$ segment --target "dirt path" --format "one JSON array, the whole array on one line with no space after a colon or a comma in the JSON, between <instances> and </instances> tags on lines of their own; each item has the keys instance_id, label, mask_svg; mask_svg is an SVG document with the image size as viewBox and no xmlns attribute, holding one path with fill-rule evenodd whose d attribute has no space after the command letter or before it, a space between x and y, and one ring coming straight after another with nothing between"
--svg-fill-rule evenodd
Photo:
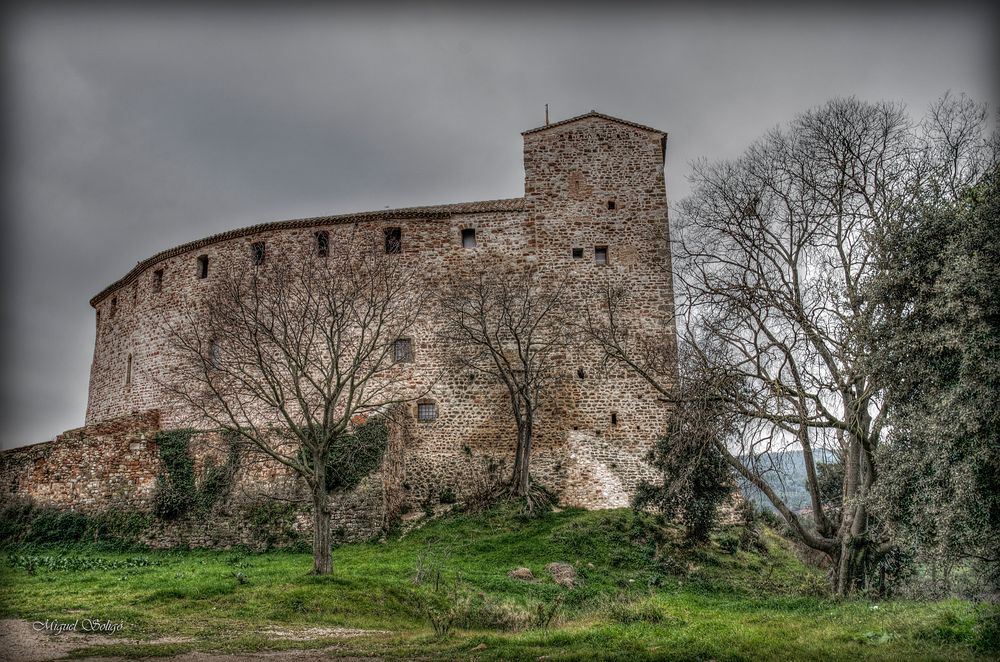
<instances>
[{"instance_id":1,"label":"dirt path","mask_svg":"<svg viewBox=\"0 0 1000 662\"><path fill-rule=\"evenodd\" d=\"M148 640L134 640L110 637L95 633L46 631L37 627L30 621L11 619L0 621L0 662L43 662L62 659L72 650L87 646L120 643L186 643L194 640L186 637L170 637ZM327 649L274 651L240 654L186 653L171 657L143 658L150 661L165 660L172 662L236 662L246 660L300 660L304 662L324 662L332 659L324 652L335 648L331 647ZM343 628L325 628L315 627L298 630L271 628L263 632L276 639L307 641L320 638L345 638L374 634L384 634L384 631L372 631ZM379 662L378 658L336 658L350 662ZM117 662L124 658L86 658L106 662Z\"/></svg>"}]
</instances>

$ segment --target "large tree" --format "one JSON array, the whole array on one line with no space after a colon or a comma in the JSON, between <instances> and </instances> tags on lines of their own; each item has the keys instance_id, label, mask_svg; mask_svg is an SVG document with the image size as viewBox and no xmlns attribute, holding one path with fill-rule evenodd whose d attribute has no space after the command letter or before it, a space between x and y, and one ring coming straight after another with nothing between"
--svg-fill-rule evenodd
<instances>
[{"instance_id":1,"label":"large tree","mask_svg":"<svg viewBox=\"0 0 1000 662\"><path fill-rule=\"evenodd\" d=\"M715 388L702 396L721 404L740 419L741 434L714 442L733 470L768 497L802 543L830 557L834 591L844 595L858 589L891 542L871 514L870 495L879 476L886 417L882 386L873 376L863 340L864 330L879 313L863 287L876 271L875 250L883 233L925 201L930 188L938 201L948 199L954 189L937 184L945 154L958 163L975 163L983 136L947 141L964 122L949 107L966 101L945 98L930 115L957 117L947 136L927 124L915 126L899 105L840 98L799 116L786 128L772 130L734 161L695 164L692 195L680 204L674 250L680 334L696 355L701 379ZM608 354L645 376L668 402L684 398L662 373L660 353L642 351L615 314L627 301L627 291L608 298L607 323L590 327ZM785 449L802 452L812 508L808 518L792 510L766 478ZM842 459L841 502L834 508L825 498L819 467L831 454Z\"/></svg>"},{"instance_id":2,"label":"large tree","mask_svg":"<svg viewBox=\"0 0 1000 662\"><path fill-rule=\"evenodd\" d=\"M569 342L569 328L567 324L565 278L551 275L546 279L533 264L517 262L512 256L484 255L457 273L437 298L442 323L440 340L448 350L451 364L459 369L468 371L494 384L502 390L513 420L516 441L509 490L513 496L527 498L530 507L533 497L530 479L530 462L536 420L545 398L549 396L559 375L556 368L560 353Z\"/></svg>"},{"instance_id":3,"label":"large tree","mask_svg":"<svg viewBox=\"0 0 1000 662\"><path fill-rule=\"evenodd\" d=\"M994 168L978 184L959 189L960 197L955 205L929 205L887 232L879 258L879 275L869 283L869 294L880 303L884 312L870 330L872 370L886 386L890 431L876 458L884 470L875 491L876 505L896 541L921 560L943 571L933 575L946 580L952 565L972 559L986 570L994 591L1000 587L1000 429L1000 240L996 234L1000 220L1000 171Z\"/></svg>"},{"instance_id":4,"label":"large tree","mask_svg":"<svg viewBox=\"0 0 1000 662\"><path fill-rule=\"evenodd\" d=\"M168 329L174 361L165 385L191 415L194 426L229 430L263 454L289 468L307 484L312 504L314 573L330 574L330 490L355 483L359 469L371 468L373 449L365 441L369 435L354 435L353 421L371 415L391 416L393 408L414 396L393 378L394 342L409 331L419 313L421 297L411 273L398 255L387 254L379 238L345 227L326 247L326 256L292 254L260 264L242 261L215 269L206 299Z\"/></svg>"}]
</instances>

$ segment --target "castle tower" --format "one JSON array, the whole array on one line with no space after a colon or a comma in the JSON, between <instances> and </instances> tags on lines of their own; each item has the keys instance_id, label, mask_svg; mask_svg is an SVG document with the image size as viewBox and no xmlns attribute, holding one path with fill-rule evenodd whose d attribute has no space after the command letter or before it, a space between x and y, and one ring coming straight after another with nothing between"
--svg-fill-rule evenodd
<instances>
[{"instance_id":1,"label":"castle tower","mask_svg":"<svg viewBox=\"0 0 1000 662\"><path fill-rule=\"evenodd\" d=\"M569 271L572 300L584 306L600 307L602 294L609 285L625 285L631 295L627 316L645 333L671 345L675 342L669 239L663 165L667 135L659 130L593 112L524 132L525 223L534 236L535 254L541 268L554 278ZM667 408L644 381L616 366L602 368L601 353L592 347L567 360L576 364L577 379L558 406L565 429L549 432L564 439L568 458L565 500L579 504L626 505L639 479L651 476L640 459L666 427Z\"/></svg>"}]
</instances>

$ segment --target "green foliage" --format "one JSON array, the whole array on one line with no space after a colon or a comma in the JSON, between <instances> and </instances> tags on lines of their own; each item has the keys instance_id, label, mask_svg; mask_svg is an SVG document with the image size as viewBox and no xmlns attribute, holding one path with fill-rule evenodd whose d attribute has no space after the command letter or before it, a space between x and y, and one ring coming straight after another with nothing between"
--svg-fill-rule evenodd
<instances>
[{"instance_id":1,"label":"green foliage","mask_svg":"<svg viewBox=\"0 0 1000 662\"><path fill-rule=\"evenodd\" d=\"M688 542L702 544L708 540L710 532L717 522L719 506L733 493L734 485L730 468L711 440L689 434L689 421L682 420L684 415L680 413L671 420L668 434L659 440L650 456L650 462L663 477L662 483L641 482L632 503L636 509L653 508L668 518L678 517L684 525Z\"/></svg>"},{"instance_id":2,"label":"green foliage","mask_svg":"<svg viewBox=\"0 0 1000 662\"><path fill-rule=\"evenodd\" d=\"M970 556L985 559L984 576L993 577L993 591L1000 587L1000 562L995 551L1000 535L1000 397L1000 237L996 231L1000 213L1000 171L994 170L953 206L929 205L888 231L881 248L879 276L869 284L870 295L882 305L883 317L876 321L868 338L873 369L886 390L891 434L878 453L883 468L875 495L879 514L891 529L896 540L926 561L953 563Z\"/></svg>"},{"instance_id":3,"label":"green foliage","mask_svg":"<svg viewBox=\"0 0 1000 662\"><path fill-rule=\"evenodd\" d=\"M670 542L683 536L675 526L661 527L654 517L625 510L592 512L570 509L530 518L521 517L514 503L473 516L461 513L439 518L397 540L341 545L334 552L334 576L312 576L310 553L146 550L135 563L136 554L100 552L89 544L70 551L79 561L40 560L60 553L11 550L27 558L14 564L0 563L4 618L74 620L81 606L103 618L127 623L127 640L87 647L87 656L138 657L163 654L154 639L166 636L200 653L246 655L254 651L335 646L337 656L362 658L518 660L603 658L626 660L683 659L989 659L990 621L970 604L955 600L942 603L835 601L808 592L823 583L823 573L798 562L788 543L765 529L763 535L771 552L766 557L741 549L735 554L722 554L714 544L692 549ZM551 561L570 562L586 582L570 590L555 584L543 569ZM443 614L456 607L447 636L438 636L419 603L426 598ZM436 592L433 572L414 583L416 561L431 550L440 558L424 565L443 568ZM332 626L391 631L331 639L315 631ZM287 636L233 635L255 621ZM518 565L533 569L538 582L516 582L505 574ZM656 556L677 558L678 574L664 576ZM461 576L461 590L448 598L453 578Z\"/></svg>"},{"instance_id":4,"label":"green foliage","mask_svg":"<svg viewBox=\"0 0 1000 662\"><path fill-rule=\"evenodd\" d=\"M153 502L154 513L162 519L174 519L187 513L195 505L195 479L194 464L188 444L194 431L182 429L158 432L155 439L162 465L161 471L157 478Z\"/></svg>"},{"instance_id":5,"label":"green foliage","mask_svg":"<svg viewBox=\"0 0 1000 662\"><path fill-rule=\"evenodd\" d=\"M137 545L142 534L149 527L150 517L145 513L129 510L110 509L95 513L84 513L34 505L28 501L9 502L0 509L0 546L8 547L17 543L46 545L85 542L101 543L105 548L127 549Z\"/></svg>"},{"instance_id":6,"label":"green foliage","mask_svg":"<svg viewBox=\"0 0 1000 662\"><path fill-rule=\"evenodd\" d=\"M225 464L218 466L212 458L207 458L200 480L196 479L194 462L190 449L190 441L194 430L186 429L158 432L155 438L161 461L161 471L158 476L153 501L153 510L157 517L166 520L176 519L192 511L204 514L230 492L241 455L239 445L234 435L228 431L222 434L228 445L228 455Z\"/></svg>"},{"instance_id":7,"label":"green foliage","mask_svg":"<svg viewBox=\"0 0 1000 662\"><path fill-rule=\"evenodd\" d=\"M342 434L331 442L326 463L326 484L329 492L341 492L353 490L366 477L379 467L388 444L388 425L383 417L372 417L348 433ZM299 460L312 470L313 459L305 449L300 449Z\"/></svg>"}]
</instances>

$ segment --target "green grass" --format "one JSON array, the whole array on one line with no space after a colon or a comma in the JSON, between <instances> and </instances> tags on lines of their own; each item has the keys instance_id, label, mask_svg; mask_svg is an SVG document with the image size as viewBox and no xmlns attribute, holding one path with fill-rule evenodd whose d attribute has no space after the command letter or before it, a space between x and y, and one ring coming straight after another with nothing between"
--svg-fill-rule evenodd
<instances>
[{"instance_id":1,"label":"green grass","mask_svg":"<svg viewBox=\"0 0 1000 662\"><path fill-rule=\"evenodd\" d=\"M228 652L333 646L331 655L372 655L401 658L506 660L643 659L720 660L797 659L990 659L997 651L984 648L981 620L972 605L955 600L935 603L835 601L825 598L822 572L799 563L785 541L767 532L768 554L724 551L726 531L705 549L683 550L649 518L626 511L564 511L529 520L505 508L478 515L455 514L432 523L402 538L383 543L343 545L335 550L333 576L311 577L309 554L285 552L258 554L200 551L107 552L91 546L13 548L2 565L0 615L33 620L95 618L127 624L119 636L144 642L96 645L74 651L74 656L98 655L132 657L173 654L195 650ZM261 626L289 631L313 627L348 627L388 632L348 638L321 635L310 640L277 639L259 632ZM544 569L552 561L570 562L578 571L583 584L570 590L556 584ZM457 616L448 636L435 636L427 614L450 611ZM510 579L506 572L521 565L531 569L539 581L527 584ZM539 612L561 603L548 627L541 627ZM424 582L414 582L418 566L424 567Z\"/></svg>"}]
</instances>

